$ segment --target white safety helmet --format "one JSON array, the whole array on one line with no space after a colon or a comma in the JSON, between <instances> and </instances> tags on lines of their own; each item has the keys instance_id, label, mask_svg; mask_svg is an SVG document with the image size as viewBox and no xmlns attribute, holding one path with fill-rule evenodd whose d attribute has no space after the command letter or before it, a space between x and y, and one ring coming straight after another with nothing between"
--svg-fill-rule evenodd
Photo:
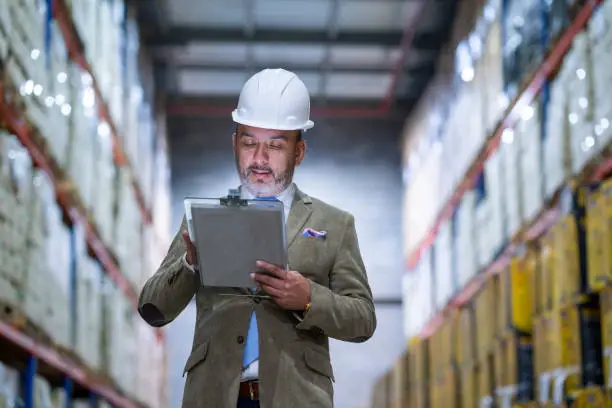
<instances>
[{"instance_id":1,"label":"white safety helmet","mask_svg":"<svg viewBox=\"0 0 612 408\"><path fill-rule=\"evenodd\" d=\"M281 69L264 69L251 77L244 85L240 94L237 108L231 114L234 122L245 125L268 129L287 130L300 130L305 131L312 128L315 124L309 119L310 111L310 100L309 93L305 85L294 73Z\"/></svg>"}]
</instances>

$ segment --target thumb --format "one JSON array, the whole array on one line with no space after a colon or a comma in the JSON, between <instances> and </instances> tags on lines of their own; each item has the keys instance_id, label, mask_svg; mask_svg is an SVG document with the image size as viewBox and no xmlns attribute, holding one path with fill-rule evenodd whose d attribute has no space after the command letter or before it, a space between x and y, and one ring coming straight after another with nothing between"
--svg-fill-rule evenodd
<instances>
[{"instance_id":1,"label":"thumb","mask_svg":"<svg viewBox=\"0 0 612 408\"><path fill-rule=\"evenodd\" d=\"M183 231L182 234L183 239L188 247L190 247L192 243L191 242L190 238L189 233L188 231Z\"/></svg>"}]
</instances>

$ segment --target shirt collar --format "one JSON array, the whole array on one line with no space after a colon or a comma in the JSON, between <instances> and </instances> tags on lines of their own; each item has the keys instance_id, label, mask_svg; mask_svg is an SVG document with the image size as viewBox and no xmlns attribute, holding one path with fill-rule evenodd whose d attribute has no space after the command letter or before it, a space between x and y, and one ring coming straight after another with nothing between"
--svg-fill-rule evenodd
<instances>
[{"instance_id":1,"label":"shirt collar","mask_svg":"<svg viewBox=\"0 0 612 408\"><path fill-rule=\"evenodd\" d=\"M295 183L291 183L287 188L276 196L277 199L282 202L287 207L291 207L292 202L294 198L297 188ZM241 194L242 198L249 199L254 199L255 197L250 191L245 188L241 188Z\"/></svg>"}]
</instances>

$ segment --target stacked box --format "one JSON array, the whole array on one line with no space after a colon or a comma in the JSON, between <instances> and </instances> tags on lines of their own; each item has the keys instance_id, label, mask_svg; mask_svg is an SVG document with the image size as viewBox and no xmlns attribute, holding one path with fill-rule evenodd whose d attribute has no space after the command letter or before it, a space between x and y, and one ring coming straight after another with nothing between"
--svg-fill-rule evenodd
<instances>
[{"instance_id":1,"label":"stacked box","mask_svg":"<svg viewBox=\"0 0 612 408\"><path fill-rule=\"evenodd\" d=\"M410 407L421 408L425 408L430 406L430 400L429 385L431 381L429 359L429 341L426 339L414 339L408 348L410 364L409 369L410 387L413 403Z\"/></svg>"},{"instance_id":2,"label":"stacked box","mask_svg":"<svg viewBox=\"0 0 612 408\"><path fill-rule=\"evenodd\" d=\"M76 64L71 64L68 75L70 79L70 97L72 108L72 112L66 157L66 162L61 164L66 170L85 204L88 208L91 203L93 183L93 175L94 149L97 129L99 125L96 113L96 99L91 76L83 71Z\"/></svg>"},{"instance_id":3,"label":"stacked box","mask_svg":"<svg viewBox=\"0 0 612 408\"><path fill-rule=\"evenodd\" d=\"M498 292L498 278L492 277L485 282L481 291L476 296L474 303L476 323L476 334L477 356L478 361L482 362L483 358L488 355L492 350L494 345L497 313L498 304L496 296Z\"/></svg>"},{"instance_id":4,"label":"stacked box","mask_svg":"<svg viewBox=\"0 0 612 408\"><path fill-rule=\"evenodd\" d=\"M49 148L52 155L58 163L63 164L67 162L70 123L76 101L71 98L71 82L76 79L69 76L69 61L66 46L62 34L56 21L50 22L51 42L49 56L49 94L45 99L45 104L48 109L48 123L43 127L39 129L48 142Z\"/></svg>"},{"instance_id":5,"label":"stacked box","mask_svg":"<svg viewBox=\"0 0 612 408\"><path fill-rule=\"evenodd\" d=\"M406 337L410 338L419 334L427 323L433 316L435 311L434 298L434 276L431 261L431 252L426 251L421 255L421 260L415 269L411 271L404 277L403 286L403 294L405 301L403 302L405 325L404 325Z\"/></svg>"},{"instance_id":6,"label":"stacked box","mask_svg":"<svg viewBox=\"0 0 612 408\"><path fill-rule=\"evenodd\" d=\"M499 275L499 283L498 287L499 293L497 305L498 305L497 327L495 331L500 336L504 336L515 331L529 335L532 331L532 319L533 313L532 276L538 274L537 261L537 253L534 251L523 251L522 255L515 257L511 260L509 269L501 271Z\"/></svg>"},{"instance_id":7,"label":"stacked box","mask_svg":"<svg viewBox=\"0 0 612 408\"><path fill-rule=\"evenodd\" d=\"M608 262L607 251L612 238L607 218L607 214L605 189L589 192L587 199L586 230L587 264L588 282L588 290L591 292L598 292L604 289L608 283L612 280L612 271Z\"/></svg>"},{"instance_id":8,"label":"stacked box","mask_svg":"<svg viewBox=\"0 0 612 408\"><path fill-rule=\"evenodd\" d=\"M604 376L604 385L608 395L612 392L612 287L606 287L600 294L601 318L602 344L602 357Z\"/></svg>"},{"instance_id":9,"label":"stacked box","mask_svg":"<svg viewBox=\"0 0 612 408\"><path fill-rule=\"evenodd\" d=\"M580 32L574 39L573 45L566 57L564 62L570 72L574 72L574 76L569 76L567 85L568 97L568 105L569 133L571 141L572 167L573 173L578 174L598 150L597 141L594 134L594 104L591 69L589 61L590 51L590 46L587 32Z\"/></svg>"},{"instance_id":10,"label":"stacked box","mask_svg":"<svg viewBox=\"0 0 612 408\"><path fill-rule=\"evenodd\" d=\"M500 152L496 150L485 163L485 181L490 213L488 241L493 255L498 254L504 244L507 235L505 232L504 218L505 202L506 198L504 194L503 183L503 171Z\"/></svg>"},{"instance_id":11,"label":"stacked box","mask_svg":"<svg viewBox=\"0 0 612 408\"><path fill-rule=\"evenodd\" d=\"M520 168L520 136L516 130L506 129L502 137L502 142L499 153L502 157L503 175L503 184L505 188L504 196L506 196L504 216L504 223L506 226L507 238L513 237L518 231L521 226L524 211L520 185L522 184Z\"/></svg>"},{"instance_id":12,"label":"stacked box","mask_svg":"<svg viewBox=\"0 0 612 408\"><path fill-rule=\"evenodd\" d=\"M117 171L117 212L115 220L114 238L113 242L115 245L114 249L122 270L132 285L137 286L142 274L142 256L143 252L142 247L142 232L143 220L141 212L135 197L131 175L127 169L122 168Z\"/></svg>"},{"instance_id":13,"label":"stacked box","mask_svg":"<svg viewBox=\"0 0 612 408\"><path fill-rule=\"evenodd\" d=\"M550 199L558 191L563 184L572 174L571 143L569 128L569 102L568 89L569 80L576 74L570 71L570 67L564 63L561 68L555 79L550 83L550 93L546 123L545 138L543 143L544 159L544 197ZM572 115L572 120L576 119Z\"/></svg>"},{"instance_id":14,"label":"stacked box","mask_svg":"<svg viewBox=\"0 0 612 408\"><path fill-rule=\"evenodd\" d=\"M474 233L476 237L476 254L478 271L484 269L492 260L494 255L491 238L491 211L490 200L487 194L485 197L481 198L476 207L476 220L475 231Z\"/></svg>"},{"instance_id":15,"label":"stacked box","mask_svg":"<svg viewBox=\"0 0 612 408\"><path fill-rule=\"evenodd\" d=\"M21 403L19 384L20 373L16 370L8 367L1 363L0 364L0 383L3 387L0 387L0 407L5 408L14 407Z\"/></svg>"},{"instance_id":16,"label":"stacked box","mask_svg":"<svg viewBox=\"0 0 612 408\"><path fill-rule=\"evenodd\" d=\"M441 226L434 246L435 283L434 287L435 293L435 306L437 310L441 310L446 306L456 289L454 285L455 279L452 264L452 253L451 224L447 223Z\"/></svg>"},{"instance_id":17,"label":"stacked box","mask_svg":"<svg viewBox=\"0 0 612 408\"><path fill-rule=\"evenodd\" d=\"M102 284L103 280L102 270L97 261L91 258L85 253L79 253L77 257L76 286L76 295L75 350L86 363L90 367L98 369L102 366L101 346L102 304L103 288Z\"/></svg>"},{"instance_id":18,"label":"stacked box","mask_svg":"<svg viewBox=\"0 0 612 408\"><path fill-rule=\"evenodd\" d=\"M30 200L31 190L31 177L32 165L31 160L26 150L14 136L1 132L0 137L1 168L0 177L0 256L2 260L0 267L0 300L16 307L21 301L25 275L25 238L27 234L28 224L27 204Z\"/></svg>"},{"instance_id":19,"label":"stacked box","mask_svg":"<svg viewBox=\"0 0 612 408\"><path fill-rule=\"evenodd\" d=\"M52 183L46 174L36 169L33 178L31 200L28 206L28 232L25 245L26 257L25 263L26 269L26 278L23 289L24 312L33 322L43 329L59 344L66 346L70 345L70 293L69 289L70 275L70 238L63 224L61 212L55 199L55 193Z\"/></svg>"},{"instance_id":20,"label":"stacked box","mask_svg":"<svg viewBox=\"0 0 612 408\"><path fill-rule=\"evenodd\" d=\"M533 220L543 206L544 202L543 191L542 137L541 132L540 108L539 104L535 103L530 106L525 108L525 112L523 118L517 126L517 134L520 135L518 141L520 145L520 171L522 207L522 222L529 222Z\"/></svg>"},{"instance_id":21,"label":"stacked box","mask_svg":"<svg viewBox=\"0 0 612 408\"><path fill-rule=\"evenodd\" d=\"M476 252L475 253L474 243L476 239L476 215L475 213L476 199L474 190L463 195L457 216L457 239L455 248L455 252L462 255L457 257L458 283L458 287L462 289L478 272Z\"/></svg>"},{"instance_id":22,"label":"stacked box","mask_svg":"<svg viewBox=\"0 0 612 408\"><path fill-rule=\"evenodd\" d=\"M91 190L92 196L90 200L92 213L97 225L99 233L103 241L108 244L113 241L114 226L113 224L114 218L115 188L116 170L113 157L113 141L108 126L105 122L101 122L95 135L94 141L92 163L93 167L92 172L93 185L97 186Z\"/></svg>"},{"instance_id":23,"label":"stacked box","mask_svg":"<svg viewBox=\"0 0 612 408\"><path fill-rule=\"evenodd\" d=\"M38 128L43 128L47 123L47 114L45 104L45 99L49 94L49 78L45 66L44 39L44 26L45 4L34 0L17 0L8 3L9 18L12 20L11 29L8 33L8 42L10 50L10 56L5 62L5 67L10 83L18 88L27 109L25 113L32 123L36 124Z\"/></svg>"}]
</instances>

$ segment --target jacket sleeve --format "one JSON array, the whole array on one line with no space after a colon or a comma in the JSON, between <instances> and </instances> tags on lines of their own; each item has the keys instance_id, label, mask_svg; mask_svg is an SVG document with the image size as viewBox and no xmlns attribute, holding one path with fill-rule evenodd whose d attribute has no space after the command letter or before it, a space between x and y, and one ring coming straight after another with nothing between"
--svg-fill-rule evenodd
<instances>
[{"instance_id":1,"label":"jacket sleeve","mask_svg":"<svg viewBox=\"0 0 612 408\"><path fill-rule=\"evenodd\" d=\"M186 222L184 217L182 223L173 240L165 258L154 275L147 280L139 296L138 311L142 318L151 326L158 327L164 326L174 320L184 309L196 293L199 283L198 275L184 266L183 258L186 252L186 247L181 233L186 229Z\"/></svg>"},{"instance_id":2,"label":"jacket sleeve","mask_svg":"<svg viewBox=\"0 0 612 408\"><path fill-rule=\"evenodd\" d=\"M311 308L302 318L297 327L298 329L319 331L332 338L345 341L356 342L363 342L369 339L373 334L377 324L371 289L369 285L365 268L359 248L353 215L346 214L345 228L330 275L330 285L326 287L311 281Z\"/></svg>"}]
</instances>

